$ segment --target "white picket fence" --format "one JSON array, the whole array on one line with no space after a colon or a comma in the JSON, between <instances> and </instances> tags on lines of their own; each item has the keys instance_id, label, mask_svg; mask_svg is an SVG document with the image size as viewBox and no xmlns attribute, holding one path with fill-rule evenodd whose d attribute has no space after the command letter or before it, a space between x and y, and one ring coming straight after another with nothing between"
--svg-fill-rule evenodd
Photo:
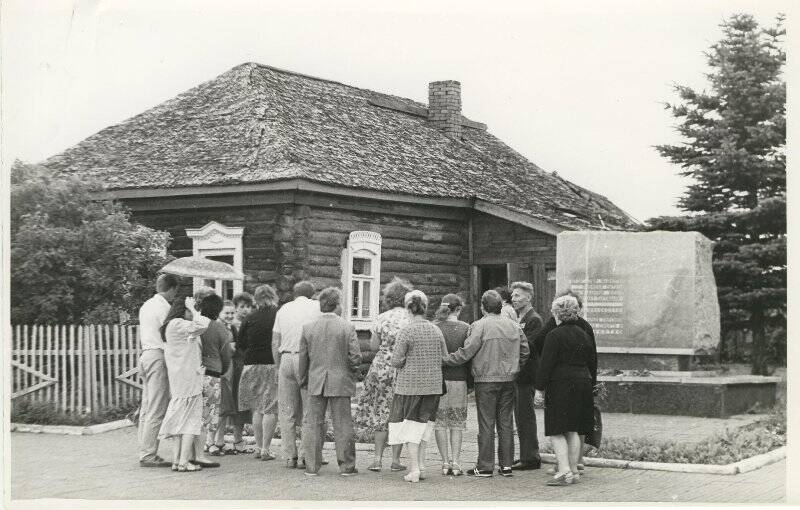
<instances>
[{"instance_id":1,"label":"white picket fence","mask_svg":"<svg viewBox=\"0 0 800 510\"><path fill-rule=\"evenodd\" d=\"M72 413L89 414L108 407L125 406L138 402L141 390L141 383L138 373L139 348L136 336L136 326L106 325L14 325L13 329L11 358L12 374L12 401L27 400L34 402L49 402L56 405L59 410Z\"/></svg>"}]
</instances>

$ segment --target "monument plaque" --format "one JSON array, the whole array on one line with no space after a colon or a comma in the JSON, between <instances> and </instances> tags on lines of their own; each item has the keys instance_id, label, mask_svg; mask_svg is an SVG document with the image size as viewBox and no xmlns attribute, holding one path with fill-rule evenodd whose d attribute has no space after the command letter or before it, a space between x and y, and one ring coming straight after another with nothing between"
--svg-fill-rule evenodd
<instances>
[{"instance_id":1,"label":"monument plaque","mask_svg":"<svg viewBox=\"0 0 800 510\"><path fill-rule=\"evenodd\" d=\"M580 294L584 301L585 317L594 329L599 351L612 352L689 355L713 352L718 347L720 332L719 307L711 264L712 242L697 232L639 232L579 231L559 233L557 243L557 291L571 289Z\"/></svg>"}]
</instances>

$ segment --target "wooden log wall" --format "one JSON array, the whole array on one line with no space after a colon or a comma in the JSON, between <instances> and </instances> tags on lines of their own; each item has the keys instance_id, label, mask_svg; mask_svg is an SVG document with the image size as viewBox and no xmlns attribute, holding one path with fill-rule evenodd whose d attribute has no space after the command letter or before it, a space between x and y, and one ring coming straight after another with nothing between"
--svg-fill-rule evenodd
<instances>
[{"instance_id":1,"label":"wooden log wall","mask_svg":"<svg viewBox=\"0 0 800 510\"><path fill-rule=\"evenodd\" d=\"M534 260L554 269L556 261L556 237L524 226L483 213L475 213L473 217L473 232L475 256L475 264L479 265L490 264L501 264L518 262L528 263Z\"/></svg>"},{"instance_id":2,"label":"wooden log wall","mask_svg":"<svg viewBox=\"0 0 800 510\"><path fill-rule=\"evenodd\" d=\"M389 211L381 213L341 210L313 206L310 211L307 242L308 252L308 274L318 287L334 285L341 286L341 258L350 232L357 230L367 230L379 233L382 237L381 270L381 283L385 284L395 276L405 278L429 296L432 313L444 295L453 292L468 298L469 273L466 222L462 220L413 217L394 215Z\"/></svg>"},{"instance_id":3,"label":"wooden log wall","mask_svg":"<svg viewBox=\"0 0 800 510\"><path fill-rule=\"evenodd\" d=\"M148 226L169 232L173 238L168 251L175 257L192 256L192 241L186 234L186 228L199 228L213 221L232 227L244 227L243 240L243 269L246 276L244 290L252 293L256 286L266 283L280 285L285 291L287 286L285 279L280 279L282 265L292 261L293 248L292 239L294 235L292 229L295 222L285 219L296 217L294 207L290 204L281 204L218 208L204 208L163 211L134 211L133 219Z\"/></svg>"}]
</instances>

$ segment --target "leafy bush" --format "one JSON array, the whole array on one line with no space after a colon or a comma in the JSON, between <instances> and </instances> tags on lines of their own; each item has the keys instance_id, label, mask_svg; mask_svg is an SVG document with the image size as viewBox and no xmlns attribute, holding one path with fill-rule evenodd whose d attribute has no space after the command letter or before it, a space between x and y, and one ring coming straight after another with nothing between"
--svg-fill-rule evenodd
<instances>
[{"instance_id":1,"label":"leafy bush","mask_svg":"<svg viewBox=\"0 0 800 510\"><path fill-rule=\"evenodd\" d=\"M783 407L775 409L768 418L739 428L729 429L696 443L684 443L668 441L655 441L645 438L603 438L600 450L594 450L586 456L635 461L642 461L672 463L687 463L724 465L771 451L786 444L786 411Z\"/></svg>"},{"instance_id":2,"label":"leafy bush","mask_svg":"<svg viewBox=\"0 0 800 510\"><path fill-rule=\"evenodd\" d=\"M75 413L67 413L60 410L51 402L39 402L21 401L13 403L11 413L11 422L18 423L45 425L60 425L83 426L98 424L123 419L139 406L137 404L132 404L127 406L109 407L102 408L95 416Z\"/></svg>"},{"instance_id":3,"label":"leafy bush","mask_svg":"<svg viewBox=\"0 0 800 510\"><path fill-rule=\"evenodd\" d=\"M120 203L97 200L93 193L101 190L94 184L72 176L57 176L42 167L17 163L11 170L10 244L11 266L11 319L13 323L116 323L120 321L120 311L134 317L142 303L152 295L157 272L169 259L165 251L170 239L168 233L154 230L132 222L130 211Z\"/></svg>"}]
</instances>

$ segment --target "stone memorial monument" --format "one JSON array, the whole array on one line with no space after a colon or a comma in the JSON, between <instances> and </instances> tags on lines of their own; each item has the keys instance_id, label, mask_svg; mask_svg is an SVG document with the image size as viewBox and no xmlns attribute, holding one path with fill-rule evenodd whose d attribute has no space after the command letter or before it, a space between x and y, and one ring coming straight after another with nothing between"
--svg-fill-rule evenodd
<instances>
[{"instance_id":1,"label":"stone memorial monument","mask_svg":"<svg viewBox=\"0 0 800 510\"><path fill-rule=\"evenodd\" d=\"M716 350L720 339L720 316L716 286L711 264L713 243L701 234L694 232L636 232L581 231L561 233L558 237L557 260L557 292L571 289L583 297L585 318L593 325L599 351L605 355L606 365L618 365L622 368L660 370L688 370L696 356L712 355Z\"/></svg>"},{"instance_id":2,"label":"stone memorial monument","mask_svg":"<svg viewBox=\"0 0 800 510\"><path fill-rule=\"evenodd\" d=\"M726 376L718 371L701 370L700 362L713 359L720 341L720 312L712 266L713 242L697 232L666 232L570 231L559 234L557 240L557 292L571 290L581 296L584 306L584 317L593 326L598 352L599 380L605 382L609 393L603 406L605 411L706 416L724 416L745 412L756 405L769 406L774 402L778 378L750 376Z\"/></svg>"}]
</instances>

